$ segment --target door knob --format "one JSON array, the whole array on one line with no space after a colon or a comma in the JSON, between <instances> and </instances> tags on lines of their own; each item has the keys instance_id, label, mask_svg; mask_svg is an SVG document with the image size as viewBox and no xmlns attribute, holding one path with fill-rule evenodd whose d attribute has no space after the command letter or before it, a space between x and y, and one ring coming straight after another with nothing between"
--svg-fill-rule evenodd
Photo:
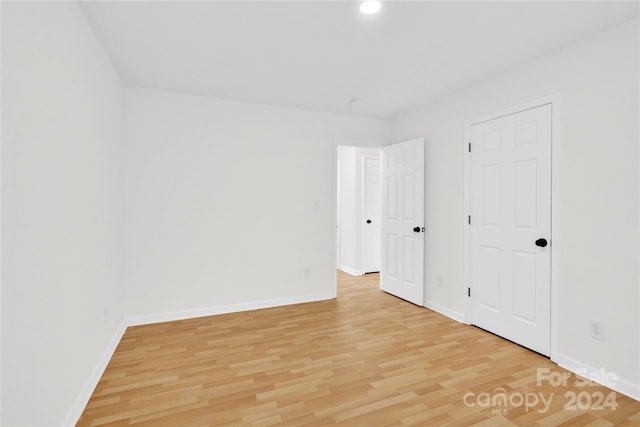
<instances>
[{"instance_id":1,"label":"door knob","mask_svg":"<svg viewBox=\"0 0 640 427\"><path fill-rule=\"evenodd\" d=\"M368 224L370 224L372 221L369 219L367 219L366 222Z\"/></svg>"},{"instance_id":2,"label":"door knob","mask_svg":"<svg viewBox=\"0 0 640 427\"><path fill-rule=\"evenodd\" d=\"M535 240L536 247L537 246L542 247L546 247L548 243L546 239L542 238Z\"/></svg>"},{"instance_id":3,"label":"door knob","mask_svg":"<svg viewBox=\"0 0 640 427\"><path fill-rule=\"evenodd\" d=\"M414 227L413 230L415 232L421 232L421 228L419 227Z\"/></svg>"}]
</instances>

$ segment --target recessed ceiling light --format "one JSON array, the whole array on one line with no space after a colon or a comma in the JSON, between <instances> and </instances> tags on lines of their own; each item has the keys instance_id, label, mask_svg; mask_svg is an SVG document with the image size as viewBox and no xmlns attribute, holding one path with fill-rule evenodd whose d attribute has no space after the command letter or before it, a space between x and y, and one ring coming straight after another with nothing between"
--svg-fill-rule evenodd
<instances>
[{"instance_id":1,"label":"recessed ceiling light","mask_svg":"<svg viewBox=\"0 0 640 427\"><path fill-rule=\"evenodd\" d=\"M360 11L364 14L374 14L376 13L380 10L381 6L380 2L376 0L367 0L360 4Z\"/></svg>"}]
</instances>

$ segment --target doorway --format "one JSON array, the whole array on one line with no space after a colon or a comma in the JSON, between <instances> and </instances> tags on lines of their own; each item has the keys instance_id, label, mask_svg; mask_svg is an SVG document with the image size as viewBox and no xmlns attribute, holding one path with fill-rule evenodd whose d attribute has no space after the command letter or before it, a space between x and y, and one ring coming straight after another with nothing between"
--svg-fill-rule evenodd
<instances>
[{"instance_id":1,"label":"doorway","mask_svg":"<svg viewBox=\"0 0 640 427\"><path fill-rule=\"evenodd\" d=\"M334 244L336 269L357 276L376 270L380 272L379 278L380 289L420 306L424 304L424 139L417 138L412 140L385 146L336 142L334 161L336 169L334 185L336 198ZM365 255L373 254L368 264ZM376 185L367 185L367 177ZM376 214L371 214L371 206L375 206ZM337 294L337 277L333 283ZM368 203L363 197L368 194L370 198ZM380 218L379 225L374 223L376 217Z\"/></svg>"},{"instance_id":2,"label":"doorway","mask_svg":"<svg viewBox=\"0 0 640 427\"><path fill-rule=\"evenodd\" d=\"M381 193L380 170L380 146L371 144L364 144L354 145L350 143L336 145L336 253L336 264L338 269L354 276L380 271L380 209Z\"/></svg>"}]
</instances>

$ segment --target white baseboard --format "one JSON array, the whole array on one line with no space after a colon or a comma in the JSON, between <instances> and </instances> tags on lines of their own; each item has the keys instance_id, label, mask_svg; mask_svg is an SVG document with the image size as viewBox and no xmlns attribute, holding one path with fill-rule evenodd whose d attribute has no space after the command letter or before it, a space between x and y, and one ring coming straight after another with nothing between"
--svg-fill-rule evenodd
<instances>
[{"instance_id":1,"label":"white baseboard","mask_svg":"<svg viewBox=\"0 0 640 427\"><path fill-rule=\"evenodd\" d=\"M349 274L353 276L360 276L365 274L364 271L360 270L353 269L349 267L342 265L338 265L338 269Z\"/></svg>"},{"instance_id":2,"label":"white baseboard","mask_svg":"<svg viewBox=\"0 0 640 427\"><path fill-rule=\"evenodd\" d=\"M434 302L426 300L424 304L425 307L445 316L450 318L461 323L465 322L464 321L464 314L460 313L449 308Z\"/></svg>"},{"instance_id":3,"label":"white baseboard","mask_svg":"<svg viewBox=\"0 0 640 427\"><path fill-rule=\"evenodd\" d=\"M125 332L127 327L124 320L118 328L102 356L86 382L68 413L62 425L65 427L70 426L75 426L83 412L88 402L113 355Z\"/></svg>"},{"instance_id":4,"label":"white baseboard","mask_svg":"<svg viewBox=\"0 0 640 427\"><path fill-rule=\"evenodd\" d=\"M622 394L638 401L640 401L640 384L635 384L632 382L618 377L612 384L604 384L603 381L598 381L599 377L606 376L606 374L615 374L615 371L609 370L605 368L596 368L564 355L559 355L554 361L559 366L576 374L580 375Z\"/></svg>"},{"instance_id":5,"label":"white baseboard","mask_svg":"<svg viewBox=\"0 0 640 427\"><path fill-rule=\"evenodd\" d=\"M326 300L336 298L332 293L328 292L294 297L265 300L242 303L222 305L195 309L163 313L150 314L130 317L125 320L127 326L134 326L195 318L230 313L282 306L296 304Z\"/></svg>"}]
</instances>

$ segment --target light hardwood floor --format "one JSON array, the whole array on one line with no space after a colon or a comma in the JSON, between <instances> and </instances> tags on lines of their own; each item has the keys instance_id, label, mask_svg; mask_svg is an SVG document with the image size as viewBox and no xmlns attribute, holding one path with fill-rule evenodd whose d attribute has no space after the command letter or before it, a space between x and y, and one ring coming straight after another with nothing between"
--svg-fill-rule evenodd
<instances>
[{"instance_id":1,"label":"light hardwood floor","mask_svg":"<svg viewBox=\"0 0 640 427\"><path fill-rule=\"evenodd\" d=\"M377 273L356 278L339 272L338 300L304 304L128 328L77 426L209 426L213 425L358 426L416 425L421 426L611 426L640 424L640 402L596 385L577 386L581 379L554 365L548 359L477 328L464 325L379 291ZM552 382L565 374L566 385L553 386Z\"/></svg>"}]
</instances>

